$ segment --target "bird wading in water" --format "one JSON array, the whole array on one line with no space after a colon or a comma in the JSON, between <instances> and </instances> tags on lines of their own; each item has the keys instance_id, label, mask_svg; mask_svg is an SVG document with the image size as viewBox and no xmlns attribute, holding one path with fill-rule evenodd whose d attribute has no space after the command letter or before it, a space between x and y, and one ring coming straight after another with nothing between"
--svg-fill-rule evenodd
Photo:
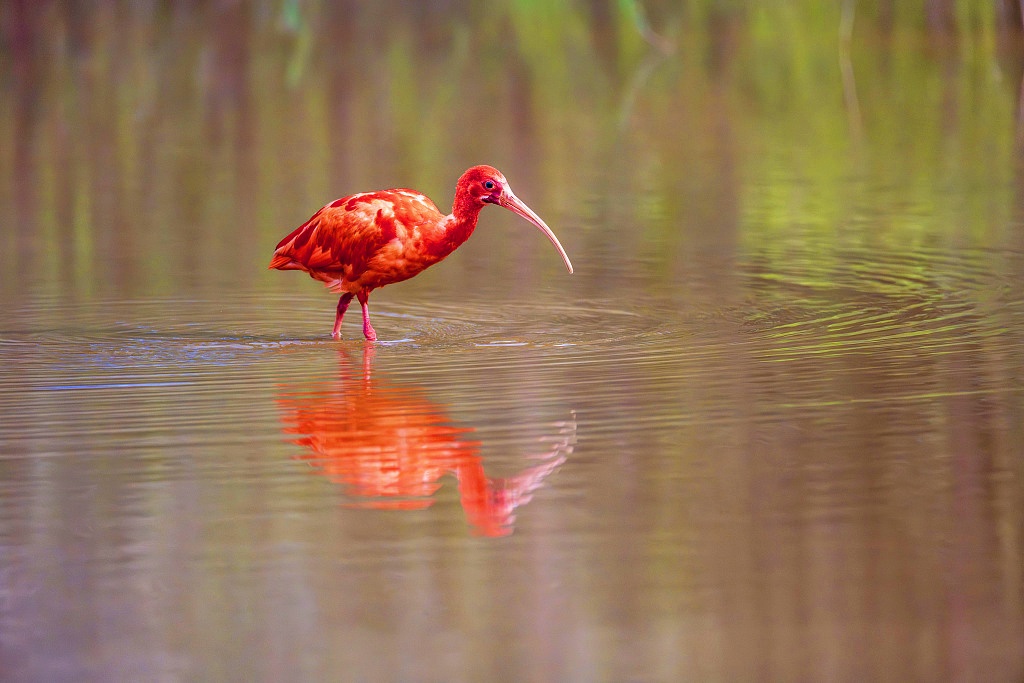
<instances>
[{"instance_id":1,"label":"bird wading in water","mask_svg":"<svg viewBox=\"0 0 1024 683\"><path fill-rule=\"evenodd\" d=\"M458 180L451 214L443 215L429 198L413 190L395 189L354 194L331 202L283 239L276 247L269 269L301 270L324 283L332 292L341 293L331 337L339 339L343 316L354 296L359 300L362 310L364 336L372 342L377 338L369 319L368 296L374 289L410 278L445 258L468 239L474 231L481 209L488 204L501 206L523 217L543 232L557 249L569 273L574 272L570 260L554 234L544 221L514 194L503 174L493 167L482 165L469 168Z\"/></svg>"}]
</instances>

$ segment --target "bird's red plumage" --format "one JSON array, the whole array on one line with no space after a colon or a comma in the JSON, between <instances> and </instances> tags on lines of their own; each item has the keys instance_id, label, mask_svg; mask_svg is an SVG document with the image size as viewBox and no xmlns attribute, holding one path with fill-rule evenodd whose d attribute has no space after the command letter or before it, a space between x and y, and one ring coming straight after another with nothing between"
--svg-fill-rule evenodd
<instances>
[{"instance_id":1,"label":"bird's red plumage","mask_svg":"<svg viewBox=\"0 0 1024 683\"><path fill-rule=\"evenodd\" d=\"M428 197L411 190L399 188L348 196L326 205L279 243L269 268L305 270L313 277L324 282L334 291L356 293L407 279L442 259L459 245L445 239L446 218Z\"/></svg>"},{"instance_id":2,"label":"bird's red plumage","mask_svg":"<svg viewBox=\"0 0 1024 683\"><path fill-rule=\"evenodd\" d=\"M342 319L352 298L357 297L362 307L364 336L371 341L377 338L369 319L367 300L370 292L379 287L408 279L445 258L469 238L475 228L480 210L487 204L499 205L525 218L545 233L559 251L570 274L573 268L557 239L542 220L513 194L502 174L491 166L476 166L467 170L458 181L451 215L443 215L429 198L415 191L402 188L349 195L326 205L278 243L269 266L273 269L305 271L312 277L325 283L333 291L340 294L332 337L339 338Z\"/></svg>"}]
</instances>

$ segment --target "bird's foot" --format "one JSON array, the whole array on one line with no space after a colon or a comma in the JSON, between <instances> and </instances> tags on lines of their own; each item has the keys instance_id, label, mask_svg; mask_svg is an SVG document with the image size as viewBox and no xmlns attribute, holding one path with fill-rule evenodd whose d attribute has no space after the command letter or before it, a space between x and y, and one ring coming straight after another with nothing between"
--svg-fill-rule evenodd
<instances>
[{"instance_id":1,"label":"bird's foot","mask_svg":"<svg viewBox=\"0 0 1024 683\"><path fill-rule=\"evenodd\" d=\"M365 338L369 341L377 341L377 335L373 327L368 324L364 325L364 334Z\"/></svg>"}]
</instances>

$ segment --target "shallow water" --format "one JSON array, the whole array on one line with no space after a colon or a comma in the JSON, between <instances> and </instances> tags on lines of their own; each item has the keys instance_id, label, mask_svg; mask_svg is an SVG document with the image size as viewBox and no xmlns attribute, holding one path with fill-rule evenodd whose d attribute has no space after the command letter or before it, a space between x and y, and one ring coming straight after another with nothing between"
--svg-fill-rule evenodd
<instances>
[{"instance_id":1,"label":"shallow water","mask_svg":"<svg viewBox=\"0 0 1024 683\"><path fill-rule=\"evenodd\" d=\"M925 153L888 150L886 134L869 129L860 152L805 123L822 113L814 96L780 113L763 92L754 111L727 101L762 85L711 74L699 105L675 100L674 85L692 82L693 53L638 63L636 79L600 86L595 64L580 66L585 99L618 103L586 113L573 101L551 100L550 73L521 74L513 85L551 104L513 122L519 141L496 136L444 159L391 148L353 155L345 144L359 140L374 94L336 111L331 125L280 125L274 87L316 89L322 70L294 63L333 64L330 51L305 54L254 15L251 42L264 50L250 62L185 17L106 17L99 9L89 50L45 65L41 111L27 125L16 103L2 111L12 169L3 176L4 231L0 267L0 666L5 680L851 680L1019 680L1024 671L1024 545L1024 225L1013 161L1002 149L1012 137L1013 89L994 89L943 131L917 126ZM476 154L503 166L515 190L555 228L578 270L569 277L543 237L523 222L487 209L477 234L443 265L370 298L379 343L362 341L354 310L338 342L328 339L336 299L302 274L265 271L274 243L326 200L376 183L417 184L437 198ZM58 94L106 87L140 120L115 134L95 112L53 103ZM198 68L210 99L171 101L127 87L140 76L108 56L181 84ZM871 52L857 55L866 122L890 106ZM151 57L135 44L159 23L188 43ZM933 54L887 68L955 81ZM434 135L457 142L460 108L445 114ZM119 21L134 31L126 46L114 47L103 31ZM706 135L667 136L677 116ZM412 67L428 81L449 52ZM345 162L313 158L319 146L346 150ZM593 162L570 174L565 148ZM396 37L389 69L400 71L405 43ZM65 69L92 74L82 86L61 79ZM559 113L569 109L578 121L565 138ZM936 167L931 149L942 141L950 157ZM358 132L332 139L346 121Z\"/></svg>"}]
</instances>

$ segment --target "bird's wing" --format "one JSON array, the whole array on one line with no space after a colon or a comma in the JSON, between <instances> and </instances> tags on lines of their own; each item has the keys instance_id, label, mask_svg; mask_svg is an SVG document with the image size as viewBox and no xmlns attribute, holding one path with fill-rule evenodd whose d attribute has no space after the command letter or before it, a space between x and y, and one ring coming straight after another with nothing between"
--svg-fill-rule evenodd
<instances>
[{"instance_id":1,"label":"bird's wing","mask_svg":"<svg viewBox=\"0 0 1024 683\"><path fill-rule=\"evenodd\" d=\"M397 235L393 207L381 193L367 193L339 199L321 209L278 243L269 268L300 269L310 271L325 271L362 270L375 253Z\"/></svg>"},{"instance_id":2,"label":"bird's wing","mask_svg":"<svg viewBox=\"0 0 1024 683\"><path fill-rule=\"evenodd\" d=\"M348 280L353 280L367 268L371 259L396 237L402 241L425 226L439 224L443 217L431 200L422 194L403 188L358 194L341 198L325 206L278 243L269 268L300 269L308 271L344 271Z\"/></svg>"}]
</instances>

